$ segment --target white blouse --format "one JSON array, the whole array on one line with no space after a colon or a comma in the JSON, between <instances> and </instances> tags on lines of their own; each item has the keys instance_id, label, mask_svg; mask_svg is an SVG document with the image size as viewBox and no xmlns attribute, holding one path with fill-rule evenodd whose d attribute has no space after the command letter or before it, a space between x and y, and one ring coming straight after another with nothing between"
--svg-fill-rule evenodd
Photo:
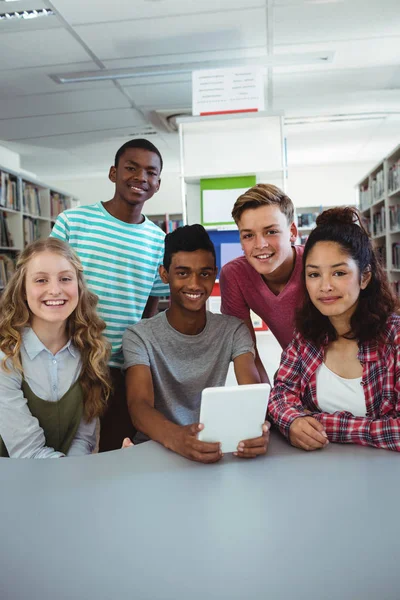
<instances>
[{"instance_id":1,"label":"white blouse","mask_svg":"<svg viewBox=\"0 0 400 600\"><path fill-rule=\"evenodd\" d=\"M332 372L323 362L318 369L316 375L316 388L318 405L321 411L328 413L347 411L356 416L366 416L366 406L364 392L362 384L362 378L348 379L342 377Z\"/></svg>"}]
</instances>

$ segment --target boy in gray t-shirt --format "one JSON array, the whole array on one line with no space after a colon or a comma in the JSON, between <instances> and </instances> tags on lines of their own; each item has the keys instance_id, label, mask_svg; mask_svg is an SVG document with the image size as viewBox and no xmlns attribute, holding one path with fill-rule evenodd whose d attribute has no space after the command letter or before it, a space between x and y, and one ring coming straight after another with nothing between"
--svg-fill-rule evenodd
<instances>
[{"instance_id":1,"label":"boy in gray t-shirt","mask_svg":"<svg viewBox=\"0 0 400 600\"><path fill-rule=\"evenodd\" d=\"M243 322L234 317L209 313L205 308L206 301L211 293L216 277L215 249L207 233L200 224L180 228L166 236L164 262L160 270L161 279L170 286L171 305L167 311L128 328L123 336L124 367L126 371L126 379L128 406L133 423L138 431L134 441L139 442L151 439L188 458L202 462L215 462L221 458L220 444L199 441L196 436L203 427L199 422L201 392L204 388L224 385L230 361L234 362L235 375L239 384L259 383L260 379L254 360L254 350L250 333ZM269 423L264 423L261 437L240 442L236 455L242 457L254 457L267 451Z\"/></svg>"}]
</instances>

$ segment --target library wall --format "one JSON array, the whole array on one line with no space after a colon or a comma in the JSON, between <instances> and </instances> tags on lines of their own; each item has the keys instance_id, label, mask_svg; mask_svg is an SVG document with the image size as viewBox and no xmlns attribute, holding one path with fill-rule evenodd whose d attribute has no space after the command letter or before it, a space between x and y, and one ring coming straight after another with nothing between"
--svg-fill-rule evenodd
<instances>
[{"instance_id":1,"label":"library wall","mask_svg":"<svg viewBox=\"0 0 400 600\"><path fill-rule=\"evenodd\" d=\"M349 205L355 205L358 201L355 187L358 181L373 167L373 163L362 162L349 164L331 164L315 166L310 165L304 166L289 166L287 192L297 207Z\"/></svg>"},{"instance_id":2,"label":"library wall","mask_svg":"<svg viewBox=\"0 0 400 600\"><path fill-rule=\"evenodd\" d=\"M0 164L3 168L8 169L15 171L20 171L20 159L19 154L8 149L0 145Z\"/></svg>"},{"instance_id":3,"label":"library wall","mask_svg":"<svg viewBox=\"0 0 400 600\"><path fill-rule=\"evenodd\" d=\"M46 180L48 184L58 188L67 190L70 194L79 199L81 205L92 204L99 201L106 201L111 199L114 193L115 186L108 178L108 172L103 175L89 176L84 178L80 178L57 180L50 178ZM159 192L152 197L145 205L147 214L181 213L182 209L181 197L180 178L178 173L172 173L164 172L161 178L162 182Z\"/></svg>"}]
</instances>

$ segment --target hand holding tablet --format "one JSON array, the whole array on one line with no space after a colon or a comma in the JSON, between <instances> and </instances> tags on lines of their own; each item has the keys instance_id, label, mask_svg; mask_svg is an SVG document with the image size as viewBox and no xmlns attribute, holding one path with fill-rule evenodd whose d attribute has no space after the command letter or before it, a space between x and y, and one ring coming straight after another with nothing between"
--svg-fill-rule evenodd
<instances>
[{"instance_id":1,"label":"hand holding tablet","mask_svg":"<svg viewBox=\"0 0 400 600\"><path fill-rule=\"evenodd\" d=\"M202 393L200 416L200 423L204 424L204 429L198 433L198 439L207 442L219 442L223 453L228 452L237 452L239 442L259 439L263 434L263 425L265 421L271 385L265 384L247 385L206 388ZM251 446L250 442L243 450L239 449L238 456L255 456L256 452L247 451Z\"/></svg>"}]
</instances>

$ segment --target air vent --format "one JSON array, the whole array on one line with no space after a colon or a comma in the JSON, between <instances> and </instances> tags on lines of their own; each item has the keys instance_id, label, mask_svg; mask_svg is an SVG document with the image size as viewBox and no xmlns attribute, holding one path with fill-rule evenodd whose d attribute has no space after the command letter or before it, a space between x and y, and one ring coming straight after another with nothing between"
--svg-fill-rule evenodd
<instances>
[{"instance_id":1,"label":"air vent","mask_svg":"<svg viewBox=\"0 0 400 600\"><path fill-rule=\"evenodd\" d=\"M192 116L192 111L188 108L183 108L181 109L162 109L150 112L149 116L152 123L156 128L165 130L170 133L178 132L178 126L176 120L181 117Z\"/></svg>"}]
</instances>

